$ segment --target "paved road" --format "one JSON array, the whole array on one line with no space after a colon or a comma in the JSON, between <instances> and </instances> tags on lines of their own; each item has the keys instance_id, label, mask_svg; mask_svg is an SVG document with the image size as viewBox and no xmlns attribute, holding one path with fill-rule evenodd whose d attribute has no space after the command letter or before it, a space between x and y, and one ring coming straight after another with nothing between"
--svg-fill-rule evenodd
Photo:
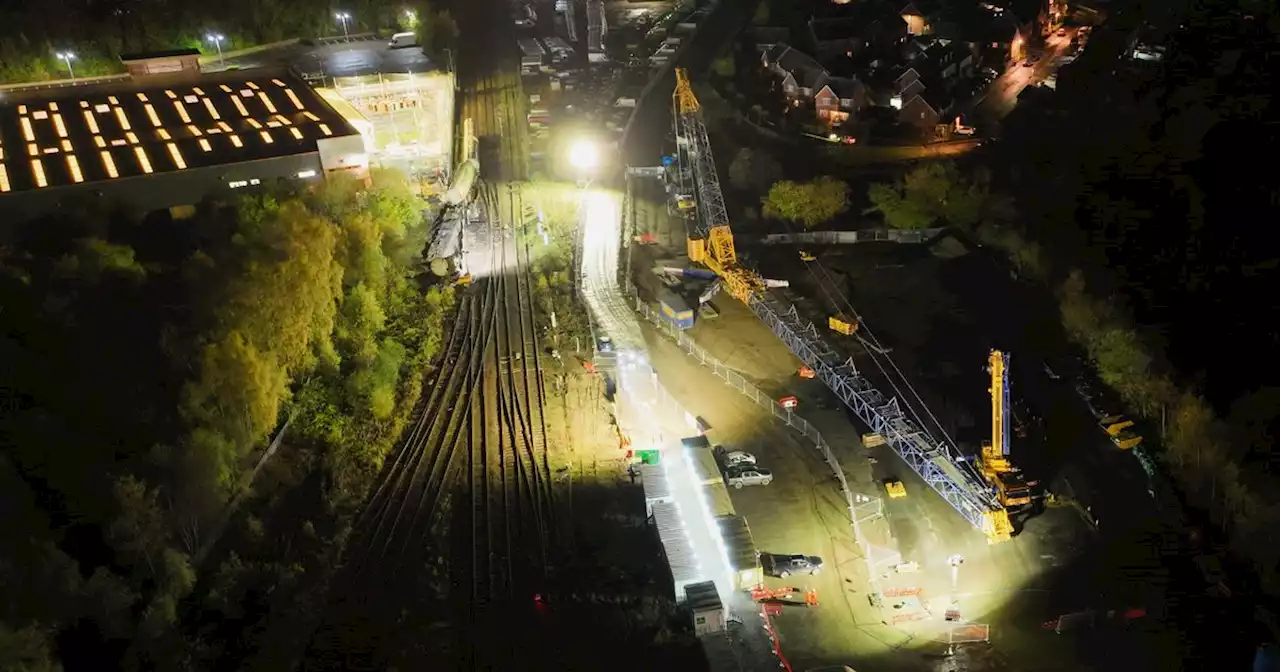
<instances>
[{"instance_id":1,"label":"paved road","mask_svg":"<svg viewBox=\"0 0 1280 672\"><path fill-rule=\"evenodd\" d=\"M1017 104L1018 97L1026 87L1042 82L1050 75L1056 72L1059 66L1058 61L1066 51L1074 33L1069 31L1065 36L1052 36L1048 38L1041 58L1031 67L1025 67L1020 63L1013 64L991 84L985 97L976 105L975 114L980 127L985 133L993 134L1001 119L1009 114Z\"/></svg>"},{"instance_id":2,"label":"paved road","mask_svg":"<svg viewBox=\"0 0 1280 672\"><path fill-rule=\"evenodd\" d=\"M437 63L426 57L420 48L414 47L395 49L389 48L385 39L372 38L348 43L309 46L299 45L269 50L236 58L226 59L226 66L244 69L256 67L292 67L309 76L342 77L386 73L420 73L448 67L447 63Z\"/></svg>"}]
</instances>

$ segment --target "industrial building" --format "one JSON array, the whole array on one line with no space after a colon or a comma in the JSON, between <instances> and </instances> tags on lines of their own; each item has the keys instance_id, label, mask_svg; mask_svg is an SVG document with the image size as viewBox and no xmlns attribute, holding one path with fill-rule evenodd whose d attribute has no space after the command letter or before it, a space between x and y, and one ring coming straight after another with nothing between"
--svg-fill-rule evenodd
<instances>
[{"instance_id":1,"label":"industrial building","mask_svg":"<svg viewBox=\"0 0 1280 672\"><path fill-rule=\"evenodd\" d=\"M112 200L142 213L165 209L179 214L209 196L286 180L312 181L338 174L367 175L370 147L359 131L300 79L286 72L261 69L201 74L192 49L123 58L130 76L106 82L7 93L0 101L0 208L10 221L56 211L73 202L99 199Z\"/></svg>"}]
</instances>

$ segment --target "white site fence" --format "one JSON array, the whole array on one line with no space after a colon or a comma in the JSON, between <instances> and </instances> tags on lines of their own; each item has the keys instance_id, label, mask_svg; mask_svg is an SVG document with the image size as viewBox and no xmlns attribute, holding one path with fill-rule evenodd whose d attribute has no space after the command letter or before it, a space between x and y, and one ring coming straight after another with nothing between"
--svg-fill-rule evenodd
<instances>
[{"instance_id":1,"label":"white site fence","mask_svg":"<svg viewBox=\"0 0 1280 672\"><path fill-rule=\"evenodd\" d=\"M822 453L825 461L838 481L845 503L855 543L865 564L869 581L874 591L878 591L878 578L885 568L878 568L873 558L872 546L862 532L862 524L883 516L882 500L878 497L854 494L840 464L829 445L815 426L789 409L782 407L771 397L751 384L740 374L721 362L696 343L683 331L671 324L636 294L634 286L626 283L627 295L634 301L636 310L647 319L662 333L668 336L688 354L727 384L761 407L768 410L772 416L811 440ZM876 608L882 611L882 605L876 603Z\"/></svg>"}]
</instances>

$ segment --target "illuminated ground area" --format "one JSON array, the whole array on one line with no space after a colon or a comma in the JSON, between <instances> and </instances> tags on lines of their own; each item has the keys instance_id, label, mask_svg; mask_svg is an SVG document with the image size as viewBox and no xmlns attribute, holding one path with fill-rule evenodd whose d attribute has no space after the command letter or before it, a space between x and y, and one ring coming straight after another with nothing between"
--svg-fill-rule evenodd
<instances>
[{"instance_id":1,"label":"illuminated ground area","mask_svg":"<svg viewBox=\"0 0 1280 672\"><path fill-rule=\"evenodd\" d=\"M780 621L784 643L793 660L827 664L853 664L858 669L916 669L936 663L937 670L960 663L970 670L1045 670L1108 669L1111 662L1101 651L1159 650L1159 643L1137 625L1059 635L1041 626L1062 614L1099 604L1099 592L1112 585L1105 567L1118 559L1102 556L1096 537L1073 510L1051 509L1029 523L1023 533L1011 543L991 547L940 498L933 493L886 448L862 449L855 428L820 382L800 380L794 373L799 364L744 306L723 295L712 301L722 314L713 320L702 320L690 331L695 340L771 395L796 394L801 400L800 413L814 422L840 454L855 491L883 494L882 479L892 476L903 479L908 495L906 499L886 500L885 513L903 561L920 563L920 572L892 576L880 587L920 587L933 612L931 618L894 629L871 629L857 612L864 601L850 600L851 615L843 618L827 608L818 612L788 611ZM812 492L786 493L786 482L793 480L782 469L773 487L735 492L735 505L751 522L761 549L778 539L788 546L807 528L821 529L826 524ZM637 221L655 223L660 242L671 246L637 248L635 279L650 296L659 283L650 266L681 265L682 234L657 207L640 205ZM935 658L946 649L935 641L948 629L941 618L955 596L962 619L991 626L991 645L963 645L955 658ZM650 349L655 366L664 372L688 367L690 359L676 350L668 360L659 347ZM693 368L690 398L710 399L720 381L700 382L710 374ZM1150 565L1150 558L1134 558L1129 574L1137 575ZM948 559L957 553L965 558L953 582ZM867 591L855 579L834 592ZM758 450L765 454L785 447L785 442L764 443ZM722 397L708 413L722 412L733 405ZM784 552L811 552L794 546ZM786 279L782 271L765 274ZM974 396L985 397L981 384Z\"/></svg>"},{"instance_id":2,"label":"illuminated ground area","mask_svg":"<svg viewBox=\"0 0 1280 672\"><path fill-rule=\"evenodd\" d=\"M333 85L338 94L371 123L375 153L372 158L373 162L400 167L413 174L435 174L438 170L446 173L451 167L451 151L453 146L454 84L452 76L445 72L438 71L422 74L385 74L334 78Z\"/></svg>"}]
</instances>

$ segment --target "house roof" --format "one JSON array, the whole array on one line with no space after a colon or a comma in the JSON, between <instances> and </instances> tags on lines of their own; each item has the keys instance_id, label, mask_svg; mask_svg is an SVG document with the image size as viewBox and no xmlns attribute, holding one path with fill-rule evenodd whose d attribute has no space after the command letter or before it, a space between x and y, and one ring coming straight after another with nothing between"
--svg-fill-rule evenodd
<instances>
[{"instance_id":1,"label":"house roof","mask_svg":"<svg viewBox=\"0 0 1280 672\"><path fill-rule=\"evenodd\" d=\"M780 69L791 74L795 79L798 85L804 87L816 87L827 75L825 69L812 57L785 44L779 44L766 54L766 59Z\"/></svg>"},{"instance_id":2,"label":"house roof","mask_svg":"<svg viewBox=\"0 0 1280 672\"><path fill-rule=\"evenodd\" d=\"M930 36L922 36L907 41L903 46L901 50L902 57L908 61L916 59L924 55L936 40Z\"/></svg>"},{"instance_id":3,"label":"house roof","mask_svg":"<svg viewBox=\"0 0 1280 672\"><path fill-rule=\"evenodd\" d=\"M899 69L895 69L891 72L894 84L900 84L904 85L913 79L918 80L921 78L921 74L913 67L908 66Z\"/></svg>"},{"instance_id":4,"label":"house roof","mask_svg":"<svg viewBox=\"0 0 1280 672\"><path fill-rule=\"evenodd\" d=\"M903 102L902 107L905 111L906 108L921 104L926 106L936 114L938 113L938 107L932 103L925 97L924 92L922 92L911 97L911 99Z\"/></svg>"},{"instance_id":5,"label":"house roof","mask_svg":"<svg viewBox=\"0 0 1280 672\"><path fill-rule=\"evenodd\" d=\"M861 81L856 78L850 77L832 77L825 83L840 99L850 99L855 97L859 92L865 88Z\"/></svg>"}]
</instances>

